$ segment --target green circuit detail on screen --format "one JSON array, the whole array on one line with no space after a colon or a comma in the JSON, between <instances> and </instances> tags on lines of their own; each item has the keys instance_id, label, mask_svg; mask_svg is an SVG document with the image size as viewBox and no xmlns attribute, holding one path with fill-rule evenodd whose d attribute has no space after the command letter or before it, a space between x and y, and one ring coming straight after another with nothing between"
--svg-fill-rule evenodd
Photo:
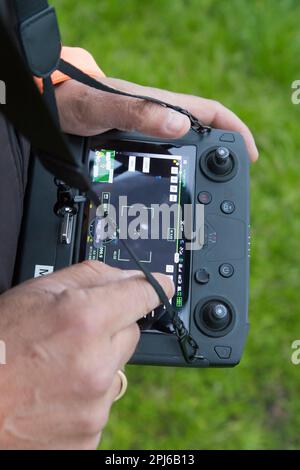
<instances>
[{"instance_id":1,"label":"green circuit detail on screen","mask_svg":"<svg viewBox=\"0 0 300 470\"><path fill-rule=\"evenodd\" d=\"M111 150L96 150L95 154L93 166L92 181L94 183L113 183L114 173L115 160L115 156L116 152Z\"/></svg>"}]
</instances>

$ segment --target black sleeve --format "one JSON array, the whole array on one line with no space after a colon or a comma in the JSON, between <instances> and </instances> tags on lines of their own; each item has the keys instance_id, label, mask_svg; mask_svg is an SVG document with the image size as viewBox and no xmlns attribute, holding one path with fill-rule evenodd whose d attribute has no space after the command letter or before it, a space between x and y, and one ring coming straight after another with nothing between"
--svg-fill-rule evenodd
<instances>
[{"instance_id":1,"label":"black sleeve","mask_svg":"<svg viewBox=\"0 0 300 470\"><path fill-rule=\"evenodd\" d=\"M9 124L1 113L1 104L0 106L0 294L11 287L18 242L23 210L23 202L25 191L30 150L30 144ZM5 0L0 0L0 13L5 22L9 23L11 32L14 34L16 23L12 2Z\"/></svg>"},{"instance_id":2,"label":"black sleeve","mask_svg":"<svg viewBox=\"0 0 300 470\"><path fill-rule=\"evenodd\" d=\"M0 294L11 287L20 229L22 219L23 203L27 177L28 164L30 152L30 147L27 141L16 133L12 126L5 120L4 116L0 113L0 222Z\"/></svg>"}]
</instances>

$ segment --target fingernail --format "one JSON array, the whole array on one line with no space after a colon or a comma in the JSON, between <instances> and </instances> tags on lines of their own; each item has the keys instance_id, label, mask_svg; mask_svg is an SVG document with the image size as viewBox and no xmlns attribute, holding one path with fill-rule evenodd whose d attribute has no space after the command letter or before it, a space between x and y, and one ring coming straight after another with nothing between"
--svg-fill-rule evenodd
<instances>
[{"instance_id":1,"label":"fingernail","mask_svg":"<svg viewBox=\"0 0 300 470\"><path fill-rule=\"evenodd\" d=\"M183 129L186 125L187 121L187 117L175 111L169 109L168 116L166 123L166 128L168 132L173 133L177 133L183 130Z\"/></svg>"}]
</instances>

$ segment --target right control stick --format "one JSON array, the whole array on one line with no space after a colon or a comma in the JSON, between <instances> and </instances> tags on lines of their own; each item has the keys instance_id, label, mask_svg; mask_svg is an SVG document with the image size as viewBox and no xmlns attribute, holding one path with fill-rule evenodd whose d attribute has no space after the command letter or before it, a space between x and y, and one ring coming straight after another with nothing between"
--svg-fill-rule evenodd
<instances>
[{"instance_id":1,"label":"right control stick","mask_svg":"<svg viewBox=\"0 0 300 470\"><path fill-rule=\"evenodd\" d=\"M225 147L218 147L215 151L210 154L207 163L209 170L213 173L217 175L225 175L231 172L233 166L233 162L230 156L230 151Z\"/></svg>"},{"instance_id":2,"label":"right control stick","mask_svg":"<svg viewBox=\"0 0 300 470\"><path fill-rule=\"evenodd\" d=\"M221 330L225 328L229 324L230 320L229 310L225 304L213 301L206 304L203 310L203 320L206 325L213 330Z\"/></svg>"},{"instance_id":3,"label":"right control stick","mask_svg":"<svg viewBox=\"0 0 300 470\"><path fill-rule=\"evenodd\" d=\"M208 299L204 302L200 302L196 307L195 312L195 321L197 326L202 332L208 336L216 337L220 337L225 335L230 332L234 325L235 314L233 306L227 301L220 298L211 298L213 299Z\"/></svg>"},{"instance_id":4,"label":"right control stick","mask_svg":"<svg viewBox=\"0 0 300 470\"><path fill-rule=\"evenodd\" d=\"M212 149L202 155L200 159L200 168L206 177L213 181L222 183L230 180L237 174L238 168L238 160L234 153L228 148L223 146L219 146Z\"/></svg>"}]
</instances>

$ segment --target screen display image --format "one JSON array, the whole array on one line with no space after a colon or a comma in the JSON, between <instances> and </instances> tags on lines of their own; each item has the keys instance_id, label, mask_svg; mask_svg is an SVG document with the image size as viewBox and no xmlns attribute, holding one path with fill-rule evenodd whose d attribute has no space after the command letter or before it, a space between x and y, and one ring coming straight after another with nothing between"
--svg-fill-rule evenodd
<instances>
[{"instance_id":1,"label":"screen display image","mask_svg":"<svg viewBox=\"0 0 300 470\"><path fill-rule=\"evenodd\" d=\"M188 298L189 289L190 251L186 249L186 242L183 231L181 212L187 204L191 204L191 195L193 191L195 168L195 149L191 146L176 148L164 148L162 153L153 153L153 149L141 152L118 148L107 143L106 148L102 147L91 149L89 158L91 179L105 213L110 216L114 209L114 216L121 235L124 226L126 242L138 257L141 263L145 263L151 272L159 272L170 276L175 284L176 292L172 302L184 320L184 308ZM83 245L85 249L82 258L101 261L111 266L123 269L138 269L115 231L110 230L109 238L98 237L99 220L96 216L96 207L91 203L85 213L85 225ZM154 330L166 333L173 333L173 327L163 307L159 307L139 321L141 330ZM168 215L163 222L161 209L166 207ZM160 146L158 152L163 150Z\"/></svg>"}]
</instances>

